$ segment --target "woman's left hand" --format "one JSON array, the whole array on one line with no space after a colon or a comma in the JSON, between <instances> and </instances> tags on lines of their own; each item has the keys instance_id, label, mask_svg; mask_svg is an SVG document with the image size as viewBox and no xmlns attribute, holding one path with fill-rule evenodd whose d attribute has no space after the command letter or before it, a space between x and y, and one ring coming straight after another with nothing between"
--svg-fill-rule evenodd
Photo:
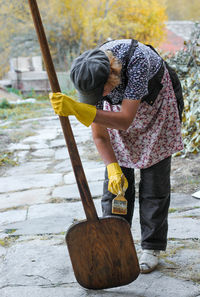
<instances>
[{"instance_id":1,"label":"woman's left hand","mask_svg":"<svg viewBox=\"0 0 200 297\"><path fill-rule=\"evenodd\" d=\"M109 179L108 190L112 193L116 195L120 194L126 191L128 187L128 182L121 169L121 168L118 163L111 163L107 165L108 177Z\"/></svg>"}]
</instances>

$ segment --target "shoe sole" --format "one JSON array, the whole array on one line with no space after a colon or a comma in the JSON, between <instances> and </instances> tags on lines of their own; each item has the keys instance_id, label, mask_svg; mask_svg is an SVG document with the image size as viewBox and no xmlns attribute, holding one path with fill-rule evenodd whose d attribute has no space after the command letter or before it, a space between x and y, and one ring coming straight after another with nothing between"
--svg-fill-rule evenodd
<instances>
[{"instance_id":1,"label":"shoe sole","mask_svg":"<svg viewBox=\"0 0 200 297\"><path fill-rule=\"evenodd\" d=\"M153 267L145 270L141 270L140 268L140 273L143 274L147 274L155 270L157 266L157 265Z\"/></svg>"}]
</instances>

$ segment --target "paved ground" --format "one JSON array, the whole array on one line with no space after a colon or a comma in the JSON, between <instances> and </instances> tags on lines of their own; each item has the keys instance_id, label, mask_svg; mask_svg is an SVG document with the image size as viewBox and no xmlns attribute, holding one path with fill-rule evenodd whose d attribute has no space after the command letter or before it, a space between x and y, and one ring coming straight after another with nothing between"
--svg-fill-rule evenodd
<instances>
[{"instance_id":1,"label":"paved ground","mask_svg":"<svg viewBox=\"0 0 200 297\"><path fill-rule=\"evenodd\" d=\"M161 254L160 263L156 272L146 275L140 275L137 280L127 286L99 291L86 290L77 283L73 273L65 241L65 232L72 223L85 217L65 144L59 122L56 116L40 119L36 135L27 137L19 143L10 145L9 150L13 152L18 160L19 165L3 172L0 180L0 297L7 297L56 297L104 296L109 297L125 296L144 297L200 297L200 234L199 230L200 214L200 199L194 199L191 195L182 193L173 193L171 203L169 217L169 238L167 251ZM72 119L71 121L74 133L85 171L99 216L101 216L100 200L104 168L91 141L91 131ZM136 198L136 205L133 223L132 232L138 254L140 256L140 230L138 212L138 203ZM138 182L140 172L136 172Z\"/></svg>"}]
</instances>

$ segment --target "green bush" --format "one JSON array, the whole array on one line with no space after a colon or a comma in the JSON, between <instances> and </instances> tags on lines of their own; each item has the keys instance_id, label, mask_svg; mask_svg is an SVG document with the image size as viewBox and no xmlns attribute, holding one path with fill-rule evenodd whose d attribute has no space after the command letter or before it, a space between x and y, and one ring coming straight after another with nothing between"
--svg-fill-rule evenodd
<instances>
[{"instance_id":1,"label":"green bush","mask_svg":"<svg viewBox=\"0 0 200 297\"><path fill-rule=\"evenodd\" d=\"M184 49L178 52L173 56L171 56L166 59L169 63L177 72L181 81L183 91L185 108L184 109L182 130L182 134L184 143L184 149L182 153L186 156L190 153L196 154L200 152L200 23L196 23L190 39L185 45Z\"/></svg>"},{"instance_id":2,"label":"green bush","mask_svg":"<svg viewBox=\"0 0 200 297\"><path fill-rule=\"evenodd\" d=\"M13 108L13 105L10 104L7 100L8 99L3 99L0 103L0 109L9 109Z\"/></svg>"}]
</instances>

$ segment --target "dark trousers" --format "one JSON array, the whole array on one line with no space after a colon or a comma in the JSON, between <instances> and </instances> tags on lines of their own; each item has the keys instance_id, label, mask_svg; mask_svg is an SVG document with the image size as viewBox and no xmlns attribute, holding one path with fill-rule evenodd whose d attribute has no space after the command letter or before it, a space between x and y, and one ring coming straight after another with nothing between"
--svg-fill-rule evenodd
<instances>
[{"instance_id":1,"label":"dark trousers","mask_svg":"<svg viewBox=\"0 0 200 297\"><path fill-rule=\"evenodd\" d=\"M165 250L167 245L168 217L168 212L170 201L170 180L171 160L171 156L148 168L140 170L139 197L139 208L141 231L141 245L143 249ZM128 204L127 215L121 215L127 220L131 226L134 208L135 194L135 184L134 169L122 167L121 168L128 181L129 186L125 194ZM102 201L102 207L103 217L112 215L112 201L115 196L108 191L108 178L107 171L106 169Z\"/></svg>"}]
</instances>

